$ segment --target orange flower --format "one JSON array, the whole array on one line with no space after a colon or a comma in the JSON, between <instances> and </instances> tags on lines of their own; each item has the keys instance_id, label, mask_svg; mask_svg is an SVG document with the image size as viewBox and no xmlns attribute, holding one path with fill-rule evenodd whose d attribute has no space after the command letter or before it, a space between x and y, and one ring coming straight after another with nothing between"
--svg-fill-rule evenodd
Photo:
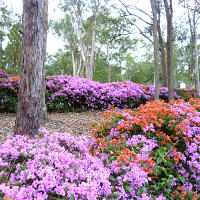
<instances>
[{"instance_id":1,"label":"orange flower","mask_svg":"<svg viewBox=\"0 0 200 200\"><path fill-rule=\"evenodd\" d=\"M170 159L170 155L168 153L166 156L167 161L168 160Z\"/></svg>"},{"instance_id":2,"label":"orange flower","mask_svg":"<svg viewBox=\"0 0 200 200\"><path fill-rule=\"evenodd\" d=\"M11 77L13 82L17 82L20 81L20 77L18 76L14 76L12 77Z\"/></svg>"},{"instance_id":3,"label":"orange flower","mask_svg":"<svg viewBox=\"0 0 200 200\"><path fill-rule=\"evenodd\" d=\"M174 159L175 162L178 163L180 159L179 156L179 154L176 154L173 159Z\"/></svg>"},{"instance_id":4,"label":"orange flower","mask_svg":"<svg viewBox=\"0 0 200 200\"><path fill-rule=\"evenodd\" d=\"M172 153L176 153L177 149L177 148L174 147L172 150Z\"/></svg>"}]
</instances>

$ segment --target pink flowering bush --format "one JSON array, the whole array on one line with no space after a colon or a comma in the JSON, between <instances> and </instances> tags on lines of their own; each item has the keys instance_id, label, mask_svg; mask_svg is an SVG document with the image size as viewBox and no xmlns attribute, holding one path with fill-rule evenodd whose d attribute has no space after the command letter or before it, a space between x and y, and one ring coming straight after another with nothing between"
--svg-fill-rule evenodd
<instances>
[{"instance_id":1,"label":"pink flowering bush","mask_svg":"<svg viewBox=\"0 0 200 200\"><path fill-rule=\"evenodd\" d=\"M117 199L117 197L122 197L125 199L131 196L137 196L137 194L148 180L147 175L137 164L127 167L117 168L113 165L108 165L102 159L93 156L89 154L89 147L92 143L92 141L83 137L77 138L65 133L55 133L51 134L45 130L40 130L40 134L35 139L29 139L23 136L19 136L11 137L2 144L0 151L0 170L2 174L0 190L3 194L16 200L28 200L35 199L39 200L52 199L83 199L87 200L104 199ZM119 173L118 178L119 183L117 186L112 176L113 173ZM125 183L129 184L126 186L123 184ZM128 186L131 182L130 189Z\"/></svg>"},{"instance_id":2,"label":"pink flowering bush","mask_svg":"<svg viewBox=\"0 0 200 200\"><path fill-rule=\"evenodd\" d=\"M17 104L17 95L19 87L19 79L15 79L17 78L13 75L11 75L4 71L0 70L0 112L16 112Z\"/></svg>"},{"instance_id":3,"label":"pink flowering bush","mask_svg":"<svg viewBox=\"0 0 200 200\"><path fill-rule=\"evenodd\" d=\"M46 84L46 102L48 107L48 111L55 112L77 111L86 110L102 109L106 109L110 106L115 106L123 108L135 108L151 99L152 101L154 94L154 87L150 86L133 83L129 81L124 82L102 83L92 81L88 79L68 76L69 75L61 75L59 76L54 76L48 77ZM0 71L0 112L15 112L17 105L17 96L19 88L19 77L13 76L15 75L10 75L3 71ZM167 100L168 94L167 88L160 88L160 98ZM175 96L178 97L176 94L175 92Z\"/></svg>"},{"instance_id":4,"label":"pink flowering bush","mask_svg":"<svg viewBox=\"0 0 200 200\"><path fill-rule=\"evenodd\" d=\"M89 199L93 200L101 196L107 196L111 194L111 187L109 180L110 171L105 168L101 160L88 154L88 147L89 141L82 137L78 140L70 135L58 133L51 134L45 130L41 130L39 136L34 139L28 139L22 136L16 136L6 141L1 147L0 153L1 157L0 163L0 167L4 177L9 182L0 184L0 189L4 194L17 200L29 199L47 199L51 197L58 199Z\"/></svg>"},{"instance_id":5,"label":"pink flowering bush","mask_svg":"<svg viewBox=\"0 0 200 200\"><path fill-rule=\"evenodd\" d=\"M41 130L38 136L32 139L22 136L12 136L1 145L0 152L0 195L14 198L16 200L26 200L65 199L70 200L74 199L93 200L120 200L124 199L147 200L183 199L188 200L200 200L200 194L200 116L195 102L200 102L193 99L191 104L187 103L182 100L173 101L169 103L162 101L152 101L140 106L137 110L112 108L104 113L105 121L99 123L93 121L93 137L90 139L83 137L76 138L66 133L50 133L44 129Z\"/></svg>"}]
</instances>

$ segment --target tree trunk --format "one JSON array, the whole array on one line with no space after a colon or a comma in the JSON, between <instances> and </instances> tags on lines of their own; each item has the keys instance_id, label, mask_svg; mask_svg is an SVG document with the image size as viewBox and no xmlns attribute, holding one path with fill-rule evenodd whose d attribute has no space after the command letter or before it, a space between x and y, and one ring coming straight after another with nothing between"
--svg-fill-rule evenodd
<instances>
[{"instance_id":1,"label":"tree trunk","mask_svg":"<svg viewBox=\"0 0 200 200\"><path fill-rule=\"evenodd\" d=\"M165 50L164 43L161 30L160 23L160 11L158 14L157 26L158 28L157 27L158 33L159 43L161 58L162 74L162 85L163 87L167 87L167 72L166 68L165 55Z\"/></svg>"},{"instance_id":2,"label":"tree trunk","mask_svg":"<svg viewBox=\"0 0 200 200\"><path fill-rule=\"evenodd\" d=\"M195 81L194 76L194 65L195 67L194 55L193 50L194 52L193 46L193 42L192 40L191 54L190 63L189 64L189 68L188 66L189 72L190 84L190 88L195 88L195 86L194 79Z\"/></svg>"},{"instance_id":3,"label":"tree trunk","mask_svg":"<svg viewBox=\"0 0 200 200\"><path fill-rule=\"evenodd\" d=\"M197 41L197 27L196 29L197 24L196 20L197 4L196 6L197 2L194 0L194 3L195 7L193 13L194 11L193 18L193 28L194 38L193 36L194 42L194 56L195 60L194 58L195 62L195 83L196 93L197 97L200 97L200 92L199 77L199 69L198 56Z\"/></svg>"},{"instance_id":4,"label":"tree trunk","mask_svg":"<svg viewBox=\"0 0 200 200\"><path fill-rule=\"evenodd\" d=\"M96 23L97 17L99 10L99 5L100 7L99 0L97 2L96 8L95 6L95 11L93 12L94 18L92 33L92 43L91 48L90 63L90 70L89 68L90 74L90 78L93 79L93 74L95 69L94 64L94 56L95 52L96 36Z\"/></svg>"},{"instance_id":5,"label":"tree trunk","mask_svg":"<svg viewBox=\"0 0 200 200\"><path fill-rule=\"evenodd\" d=\"M199 69L198 56L197 39L197 24L198 20L196 16L197 8L197 4L196 0L194 0L194 8L192 8L187 4L188 17L189 27L190 25L191 42L192 46L191 51L192 51L191 56L191 61L189 69L190 78L191 82L191 86L195 85L196 92L196 96L199 97L200 97L200 93L199 76ZM192 14L192 19L191 16L191 12Z\"/></svg>"},{"instance_id":6,"label":"tree trunk","mask_svg":"<svg viewBox=\"0 0 200 200\"><path fill-rule=\"evenodd\" d=\"M82 58L83 57L79 56L79 60L78 67L77 75L80 77L83 77L83 73L82 70L83 72L82 62Z\"/></svg>"},{"instance_id":7,"label":"tree trunk","mask_svg":"<svg viewBox=\"0 0 200 200\"><path fill-rule=\"evenodd\" d=\"M19 134L26 135L33 137L38 133L40 112L41 105L42 83L42 77L44 61L44 25L44 0L23 0L23 24L22 55L22 63L20 85L18 101L17 115L16 119L15 128L15 134Z\"/></svg>"},{"instance_id":8,"label":"tree trunk","mask_svg":"<svg viewBox=\"0 0 200 200\"><path fill-rule=\"evenodd\" d=\"M77 73L76 74L77 70L77 63L75 61L74 51L72 49L71 51L72 58L73 70L73 77L75 77Z\"/></svg>"},{"instance_id":9,"label":"tree trunk","mask_svg":"<svg viewBox=\"0 0 200 200\"><path fill-rule=\"evenodd\" d=\"M171 101L174 97L174 90L173 73L173 26L172 22L173 14L172 4L172 0L169 0L169 2L168 4L168 0L163 0L164 2L165 10L166 14L167 26L167 64L168 82L168 100Z\"/></svg>"},{"instance_id":10,"label":"tree trunk","mask_svg":"<svg viewBox=\"0 0 200 200\"><path fill-rule=\"evenodd\" d=\"M108 66L108 83L112 82L111 81L111 67L109 63L107 64Z\"/></svg>"},{"instance_id":11,"label":"tree trunk","mask_svg":"<svg viewBox=\"0 0 200 200\"><path fill-rule=\"evenodd\" d=\"M42 86L42 90L41 103L40 120L40 124L43 124L47 122L48 120L47 106L45 101L46 87L46 72L45 68L46 54L47 35L48 25L48 0L44 0L44 32L43 36L44 38L43 61L43 71Z\"/></svg>"},{"instance_id":12,"label":"tree trunk","mask_svg":"<svg viewBox=\"0 0 200 200\"><path fill-rule=\"evenodd\" d=\"M3 61L2 57L3 59L3 46L2 48L3 37L0 36L0 70L3 69L3 64L2 59Z\"/></svg>"},{"instance_id":13,"label":"tree trunk","mask_svg":"<svg viewBox=\"0 0 200 200\"><path fill-rule=\"evenodd\" d=\"M196 29L195 31L194 44L194 48L195 62L195 83L196 93L197 97L200 97L200 92L199 77L199 71L198 56L197 42L196 35Z\"/></svg>"},{"instance_id":14,"label":"tree trunk","mask_svg":"<svg viewBox=\"0 0 200 200\"><path fill-rule=\"evenodd\" d=\"M157 15L156 4L155 0L150 0L152 10L153 18L153 35L154 41L153 39L154 47L154 78L155 94L154 99L157 100L159 99L159 72L158 55L158 46L157 31L158 33L157 26Z\"/></svg>"}]
</instances>

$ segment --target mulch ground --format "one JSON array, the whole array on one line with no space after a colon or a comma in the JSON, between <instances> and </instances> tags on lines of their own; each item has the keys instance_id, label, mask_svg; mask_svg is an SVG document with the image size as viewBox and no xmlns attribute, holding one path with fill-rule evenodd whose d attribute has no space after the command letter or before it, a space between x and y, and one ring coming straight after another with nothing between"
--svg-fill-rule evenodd
<instances>
[{"instance_id":1,"label":"mulch ground","mask_svg":"<svg viewBox=\"0 0 200 200\"><path fill-rule=\"evenodd\" d=\"M48 114L48 119L49 117L48 123L41 125L40 128L45 128L50 131L53 132L66 132L76 136L85 135L89 137L91 136L91 129L90 122L93 121L102 121L102 112L98 111L94 111L96 112L91 112L71 113L54 113ZM7 136L11 133L13 132L15 123L15 114L11 113L0 113L0 143L1 143L6 140Z\"/></svg>"}]
</instances>

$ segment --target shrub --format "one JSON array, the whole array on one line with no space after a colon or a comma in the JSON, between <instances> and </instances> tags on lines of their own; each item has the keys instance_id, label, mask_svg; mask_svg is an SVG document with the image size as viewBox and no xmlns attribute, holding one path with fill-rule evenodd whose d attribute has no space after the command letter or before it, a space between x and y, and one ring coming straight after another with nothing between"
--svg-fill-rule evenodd
<instances>
[{"instance_id":1,"label":"shrub","mask_svg":"<svg viewBox=\"0 0 200 200\"><path fill-rule=\"evenodd\" d=\"M180 100L172 101L168 104L163 101L156 101L148 102L135 110L127 109L120 109L112 107L104 113L105 120L102 122L93 122L92 139L87 139L83 137L77 138L65 133L50 133L45 130L40 130L40 134L35 139L29 139L23 136L15 136L4 142L0 149L0 170L2 175L0 187L2 193L17 200L34 199L99 199L129 199L146 200L151 199L156 200L175 199L200 200L200 167L199 163L200 159L200 118L197 110L198 100L190 99L191 104Z\"/></svg>"},{"instance_id":2,"label":"shrub","mask_svg":"<svg viewBox=\"0 0 200 200\"><path fill-rule=\"evenodd\" d=\"M19 87L19 79L18 77L7 74L5 71L0 70L0 112L16 112L17 104L17 95Z\"/></svg>"},{"instance_id":3,"label":"shrub","mask_svg":"<svg viewBox=\"0 0 200 200\"><path fill-rule=\"evenodd\" d=\"M106 109L111 106L122 108L136 108L148 101L152 101L154 98L155 89L154 86L148 85L144 85L133 83L129 81L122 82L102 83L92 81L88 79L68 76L69 75L60 75L58 76L51 76L47 78L46 87L46 100L48 111L53 112L58 112L81 111L85 110ZM3 71L0 71L0 112L15 112L17 105L17 96L19 89L19 82L20 78L14 75L10 75ZM176 99L180 98L184 98L187 100L191 97L195 97L195 92L193 92L188 96L188 90L177 90L173 93ZM168 96L168 89L161 87L160 90L160 99L161 99L167 102Z\"/></svg>"},{"instance_id":4,"label":"shrub","mask_svg":"<svg viewBox=\"0 0 200 200\"><path fill-rule=\"evenodd\" d=\"M193 196L197 200L197 194L200 189L200 127L199 129L200 121L199 112L195 109L197 105L191 105L181 100L166 103L162 101L147 102L145 105L141 105L137 110L119 110L116 108L112 108L105 113L106 119L105 121L99 124L93 122L93 136L96 138L95 143L91 149L93 155L108 157L109 161L116 162L115 165L130 165L136 162L140 164L144 171L148 173L149 180L145 190L147 194L152 194L152 198L157 198L153 195L163 195L168 199L178 199L182 196L185 199L192 199ZM136 142L140 134L140 142ZM177 188L176 192L173 188ZM149 146L143 146L148 144Z\"/></svg>"}]
</instances>

